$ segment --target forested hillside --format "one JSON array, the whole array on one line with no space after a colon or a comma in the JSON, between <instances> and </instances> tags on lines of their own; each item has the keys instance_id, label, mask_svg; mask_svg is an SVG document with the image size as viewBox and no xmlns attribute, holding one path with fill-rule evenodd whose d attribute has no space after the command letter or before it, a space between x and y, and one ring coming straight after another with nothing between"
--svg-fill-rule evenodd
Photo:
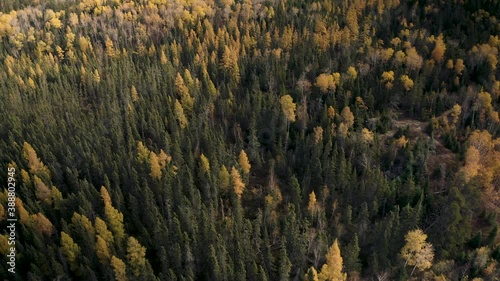
<instances>
[{"instance_id":1,"label":"forested hillside","mask_svg":"<svg viewBox=\"0 0 500 281\"><path fill-rule=\"evenodd\" d=\"M407 1L393 0L136 0L4 0L0 4L0 180L3 190L0 194L0 276L6 280L308 280L499 280L500 272L500 115L500 0ZM9 272L8 183L14 169L16 186L16 274Z\"/></svg>"}]
</instances>

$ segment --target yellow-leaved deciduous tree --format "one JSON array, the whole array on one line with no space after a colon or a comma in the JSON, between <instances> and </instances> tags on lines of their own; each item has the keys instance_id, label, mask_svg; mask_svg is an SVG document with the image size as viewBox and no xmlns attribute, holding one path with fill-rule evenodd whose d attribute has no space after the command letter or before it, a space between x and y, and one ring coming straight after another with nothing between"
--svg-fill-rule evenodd
<instances>
[{"instance_id":1,"label":"yellow-leaved deciduous tree","mask_svg":"<svg viewBox=\"0 0 500 281\"><path fill-rule=\"evenodd\" d=\"M461 107L459 104L455 104L452 108L450 114L452 118L452 128L454 129L458 123L462 108Z\"/></svg>"},{"instance_id":2,"label":"yellow-leaved deciduous tree","mask_svg":"<svg viewBox=\"0 0 500 281\"><path fill-rule=\"evenodd\" d=\"M443 61L445 52L446 50L446 46L443 40L443 34L440 34L436 40L435 41L435 47L431 53L431 57L437 62L439 63Z\"/></svg>"},{"instance_id":3,"label":"yellow-leaved deciduous tree","mask_svg":"<svg viewBox=\"0 0 500 281\"><path fill-rule=\"evenodd\" d=\"M330 36L326 26L325 22L319 19L316 23L313 38L315 44L319 49L323 51L327 50L330 46Z\"/></svg>"},{"instance_id":4,"label":"yellow-leaved deciduous tree","mask_svg":"<svg viewBox=\"0 0 500 281\"><path fill-rule=\"evenodd\" d=\"M238 158L238 162L245 175L248 175L250 171L251 167L251 165L248 159L247 155L244 150L241 150L241 151Z\"/></svg>"},{"instance_id":5,"label":"yellow-leaved deciduous tree","mask_svg":"<svg viewBox=\"0 0 500 281\"><path fill-rule=\"evenodd\" d=\"M126 266L124 262L120 259L115 256L114 255L111 259L111 264L114 272L114 276L117 281L127 281L126 268Z\"/></svg>"},{"instance_id":6,"label":"yellow-leaved deciduous tree","mask_svg":"<svg viewBox=\"0 0 500 281\"><path fill-rule=\"evenodd\" d=\"M316 79L315 84L320 90L322 93L326 93L329 91L335 91L335 90L337 86L340 81L340 73L336 72L337 73L329 74L323 73L319 75ZM357 74L356 72L356 76L357 78Z\"/></svg>"},{"instance_id":7,"label":"yellow-leaved deciduous tree","mask_svg":"<svg viewBox=\"0 0 500 281\"><path fill-rule=\"evenodd\" d=\"M103 199L105 207L104 209L106 221L112 232L117 241L121 241L125 236L125 232L123 222L123 214L113 207L111 201L109 194L104 186L101 186L101 196Z\"/></svg>"},{"instance_id":8,"label":"yellow-leaved deciduous tree","mask_svg":"<svg viewBox=\"0 0 500 281\"><path fill-rule=\"evenodd\" d=\"M341 112L342 121L339 126L339 134L343 137L347 137L349 129L353 127L354 121L354 116L349 107L347 105Z\"/></svg>"},{"instance_id":9,"label":"yellow-leaved deciduous tree","mask_svg":"<svg viewBox=\"0 0 500 281\"><path fill-rule=\"evenodd\" d=\"M45 176L46 178L50 178L50 174L49 170L37 156L37 154L33 148L29 143L25 142L23 144L22 154L24 159L28 162L28 166L30 170L31 173L40 176Z\"/></svg>"},{"instance_id":10,"label":"yellow-leaved deciduous tree","mask_svg":"<svg viewBox=\"0 0 500 281\"><path fill-rule=\"evenodd\" d=\"M408 91L412 89L414 85L414 83L412 79L407 75L405 74L406 75L402 75L400 79L402 83L405 90Z\"/></svg>"},{"instance_id":11,"label":"yellow-leaved deciduous tree","mask_svg":"<svg viewBox=\"0 0 500 281\"><path fill-rule=\"evenodd\" d=\"M72 217L71 220L71 224L77 228L78 232L85 232L91 236L93 237L95 235L95 231L93 226L91 222L85 215L81 215L75 212Z\"/></svg>"},{"instance_id":12,"label":"yellow-leaved deciduous tree","mask_svg":"<svg viewBox=\"0 0 500 281\"><path fill-rule=\"evenodd\" d=\"M50 221L50 220L46 218L43 214L39 212L35 215L33 215L33 219L35 223L37 230L39 231L46 236L51 236L54 232L54 227Z\"/></svg>"},{"instance_id":13,"label":"yellow-leaved deciduous tree","mask_svg":"<svg viewBox=\"0 0 500 281\"><path fill-rule=\"evenodd\" d=\"M171 162L172 158L171 156L166 153L165 152L163 149L160 149L160 153L156 156L158 156L159 164L161 168L162 169L163 169Z\"/></svg>"},{"instance_id":14,"label":"yellow-leaved deciduous tree","mask_svg":"<svg viewBox=\"0 0 500 281\"><path fill-rule=\"evenodd\" d=\"M222 60L221 64L222 68L229 72L230 75L233 81L238 82L240 77L240 72L238 64L238 50L237 48L232 46L230 47L226 45L223 53Z\"/></svg>"},{"instance_id":15,"label":"yellow-leaved deciduous tree","mask_svg":"<svg viewBox=\"0 0 500 281\"><path fill-rule=\"evenodd\" d=\"M111 39L107 36L106 35L105 45L106 55L109 57L114 58L118 56L118 54Z\"/></svg>"},{"instance_id":16,"label":"yellow-leaved deciduous tree","mask_svg":"<svg viewBox=\"0 0 500 281\"><path fill-rule=\"evenodd\" d=\"M160 179L162 175L162 173L159 159L157 155L153 152L151 150L149 160L150 158L150 176L154 179Z\"/></svg>"},{"instance_id":17,"label":"yellow-leaved deciduous tree","mask_svg":"<svg viewBox=\"0 0 500 281\"><path fill-rule=\"evenodd\" d=\"M310 214L310 215L314 217L317 213L319 208L317 201L317 199L314 191L312 191L309 195L309 200L307 209Z\"/></svg>"},{"instance_id":18,"label":"yellow-leaved deciduous tree","mask_svg":"<svg viewBox=\"0 0 500 281\"><path fill-rule=\"evenodd\" d=\"M392 89L393 87L393 83L395 78L394 77L394 71L384 71L382 74L382 80L385 84L385 87L388 89Z\"/></svg>"},{"instance_id":19,"label":"yellow-leaved deciduous tree","mask_svg":"<svg viewBox=\"0 0 500 281\"><path fill-rule=\"evenodd\" d=\"M465 165L464 170L465 174L465 178L467 182L477 175L479 170L481 166L480 159L480 155L478 149L473 146L470 146L467 150L465 160Z\"/></svg>"},{"instance_id":20,"label":"yellow-leaved deciduous tree","mask_svg":"<svg viewBox=\"0 0 500 281\"><path fill-rule=\"evenodd\" d=\"M183 108L179 101L176 98L174 110L175 115L180 127L183 129L188 125L188 122L186 116L185 116Z\"/></svg>"},{"instance_id":21,"label":"yellow-leaved deciduous tree","mask_svg":"<svg viewBox=\"0 0 500 281\"><path fill-rule=\"evenodd\" d=\"M138 141L138 145L137 149L138 153L138 160L140 163L144 163L149 160L150 153L149 149L145 146L143 144L141 141Z\"/></svg>"},{"instance_id":22,"label":"yellow-leaved deciduous tree","mask_svg":"<svg viewBox=\"0 0 500 281\"><path fill-rule=\"evenodd\" d=\"M97 84L99 84L101 80L101 79L98 69L95 69L93 73L92 74L93 81Z\"/></svg>"},{"instance_id":23,"label":"yellow-leaved deciduous tree","mask_svg":"<svg viewBox=\"0 0 500 281\"><path fill-rule=\"evenodd\" d=\"M315 144L318 144L321 140L322 142L323 136L324 129L320 126L315 126L317 127L313 128L313 133Z\"/></svg>"},{"instance_id":24,"label":"yellow-leaved deciduous tree","mask_svg":"<svg viewBox=\"0 0 500 281\"><path fill-rule=\"evenodd\" d=\"M59 210L60 210L63 199L62 193L59 191L57 187L53 186L52 185L51 192L52 196L51 197L53 203L54 209Z\"/></svg>"},{"instance_id":25,"label":"yellow-leaved deciduous tree","mask_svg":"<svg viewBox=\"0 0 500 281\"><path fill-rule=\"evenodd\" d=\"M364 128L363 128L361 132L361 134L363 142L369 144L373 142L374 138L374 133L369 130L370 129Z\"/></svg>"},{"instance_id":26,"label":"yellow-leaved deciduous tree","mask_svg":"<svg viewBox=\"0 0 500 281\"><path fill-rule=\"evenodd\" d=\"M202 153L200 156L200 167L204 174L209 174L210 170L210 163L207 157Z\"/></svg>"},{"instance_id":27,"label":"yellow-leaved deciduous tree","mask_svg":"<svg viewBox=\"0 0 500 281\"><path fill-rule=\"evenodd\" d=\"M328 109L328 116L331 120L332 119L335 117L335 108L334 110L333 106L329 106Z\"/></svg>"},{"instance_id":28,"label":"yellow-leaved deciduous tree","mask_svg":"<svg viewBox=\"0 0 500 281\"><path fill-rule=\"evenodd\" d=\"M51 191L40 178L35 175L34 178L35 192L36 198L40 200L45 203L50 204L51 202L52 196Z\"/></svg>"},{"instance_id":29,"label":"yellow-leaved deciduous tree","mask_svg":"<svg viewBox=\"0 0 500 281\"><path fill-rule=\"evenodd\" d=\"M325 257L326 259L326 264L323 265L319 274L318 277L319 280L338 281L343 281L347 279L347 274L342 272L343 263L343 259L341 256L340 250L337 239L335 239L334 243L329 249Z\"/></svg>"},{"instance_id":30,"label":"yellow-leaved deciduous tree","mask_svg":"<svg viewBox=\"0 0 500 281\"><path fill-rule=\"evenodd\" d=\"M358 74L357 73L356 69L352 66L350 66L347 70L347 75L348 79L353 80L355 80L356 79Z\"/></svg>"},{"instance_id":31,"label":"yellow-leaved deciduous tree","mask_svg":"<svg viewBox=\"0 0 500 281\"><path fill-rule=\"evenodd\" d=\"M219 172L219 182L220 188L222 192L226 192L229 190L230 184L230 175L225 165L222 165Z\"/></svg>"},{"instance_id":32,"label":"yellow-leaved deciduous tree","mask_svg":"<svg viewBox=\"0 0 500 281\"><path fill-rule=\"evenodd\" d=\"M286 118L287 122L294 122L296 119L296 105L293 101L293 98L289 95L285 95L280 98L280 102L282 110Z\"/></svg>"},{"instance_id":33,"label":"yellow-leaved deciduous tree","mask_svg":"<svg viewBox=\"0 0 500 281\"><path fill-rule=\"evenodd\" d=\"M354 122L354 116L349 107L347 106L342 110L341 114L342 118L342 122L343 122L350 128L353 126Z\"/></svg>"},{"instance_id":34,"label":"yellow-leaved deciduous tree","mask_svg":"<svg viewBox=\"0 0 500 281\"><path fill-rule=\"evenodd\" d=\"M133 84L131 87L131 97L133 102L137 102L139 100L139 96L136 88Z\"/></svg>"},{"instance_id":35,"label":"yellow-leaved deciduous tree","mask_svg":"<svg viewBox=\"0 0 500 281\"><path fill-rule=\"evenodd\" d=\"M103 265L107 265L109 264L111 255L106 241L100 235L96 235L96 253L100 263Z\"/></svg>"},{"instance_id":36,"label":"yellow-leaved deciduous tree","mask_svg":"<svg viewBox=\"0 0 500 281\"><path fill-rule=\"evenodd\" d=\"M477 184L481 187L484 197L488 201L495 202L500 200L500 195L495 188L500 181L500 138L493 139L492 135L486 130L481 131L477 130L470 135L468 140L469 146L466 155L464 171L466 180L468 181L474 178L477 180Z\"/></svg>"},{"instance_id":37,"label":"yellow-leaved deciduous tree","mask_svg":"<svg viewBox=\"0 0 500 281\"><path fill-rule=\"evenodd\" d=\"M77 270L79 266L78 260L77 259L80 254L80 248L74 241L71 236L64 232L61 232L61 248L62 252L68 261L69 265L70 263L70 268L73 272Z\"/></svg>"},{"instance_id":38,"label":"yellow-leaved deciduous tree","mask_svg":"<svg viewBox=\"0 0 500 281\"><path fill-rule=\"evenodd\" d=\"M473 108L474 110L479 112L479 119L481 123L485 122L487 116L489 120L495 123L499 123L500 122L500 118L498 112L496 112L493 108L492 103L492 99L491 94L482 90L478 94L476 102L474 104Z\"/></svg>"},{"instance_id":39,"label":"yellow-leaved deciduous tree","mask_svg":"<svg viewBox=\"0 0 500 281\"><path fill-rule=\"evenodd\" d=\"M455 71L458 75L461 75L464 69L465 69L465 65L463 59L457 59L454 67Z\"/></svg>"},{"instance_id":40,"label":"yellow-leaved deciduous tree","mask_svg":"<svg viewBox=\"0 0 500 281\"><path fill-rule=\"evenodd\" d=\"M431 267L434 257L434 252L433 247L430 243L426 242L427 236L421 229L415 229L417 230L410 231L405 235L405 239L406 243L402 249L400 253L401 257L405 260L405 266L408 265L413 266L412 275L415 269L422 271L427 269Z\"/></svg>"},{"instance_id":41,"label":"yellow-leaved deciduous tree","mask_svg":"<svg viewBox=\"0 0 500 281\"><path fill-rule=\"evenodd\" d=\"M127 245L127 258L128 264L132 270L133 276L137 277L141 276L141 273L146 264L146 257L145 259L146 252L146 248L140 244L138 240L131 236L128 238Z\"/></svg>"},{"instance_id":42,"label":"yellow-leaved deciduous tree","mask_svg":"<svg viewBox=\"0 0 500 281\"><path fill-rule=\"evenodd\" d=\"M233 166L231 170L231 176L233 184L234 190L234 191L239 198L241 198L245 186L244 182L243 182L240 174L237 169Z\"/></svg>"},{"instance_id":43,"label":"yellow-leaved deciduous tree","mask_svg":"<svg viewBox=\"0 0 500 281\"><path fill-rule=\"evenodd\" d=\"M107 243L113 243L114 239L113 234L108 229L106 224L101 218L97 217L95 220L94 225L95 230L97 235L101 236Z\"/></svg>"},{"instance_id":44,"label":"yellow-leaved deciduous tree","mask_svg":"<svg viewBox=\"0 0 500 281\"><path fill-rule=\"evenodd\" d=\"M408 138L407 140L406 136L402 135L401 137L395 140L394 141L394 145L398 148L402 148L406 147L406 146L408 142Z\"/></svg>"}]
</instances>

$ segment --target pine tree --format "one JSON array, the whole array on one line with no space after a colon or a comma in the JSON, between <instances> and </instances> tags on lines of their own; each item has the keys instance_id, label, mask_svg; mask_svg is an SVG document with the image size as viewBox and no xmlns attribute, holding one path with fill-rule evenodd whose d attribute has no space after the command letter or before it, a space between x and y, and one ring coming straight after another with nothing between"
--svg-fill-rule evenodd
<instances>
[{"instance_id":1,"label":"pine tree","mask_svg":"<svg viewBox=\"0 0 500 281\"><path fill-rule=\"evenodd\" d=\"M280 255L279 270L279 280L282 281L286 281L290 279L289 274L290 276L291 267L292 265L287 255L286 246L286 238L283 236L282 238Z\"/></svg>"}]
</instances>

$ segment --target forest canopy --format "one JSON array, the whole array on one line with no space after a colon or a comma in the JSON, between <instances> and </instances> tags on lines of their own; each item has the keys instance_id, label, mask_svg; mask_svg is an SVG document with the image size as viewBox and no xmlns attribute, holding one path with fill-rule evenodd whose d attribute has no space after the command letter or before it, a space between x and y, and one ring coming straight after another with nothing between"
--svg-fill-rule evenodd
<instances>
[{"instance_id":1,"label":"forest canopy","mask_svg":"<svg viewBox=\"0 0 500 281\"><path fill-rule=\"evenodd\" d=\"M0 194L0 276L12 280L438 280L493 280L500 275L500 117L500 71L498 65L500 42L500 1L299 0L137 0L8 0L0 2L0 181L4 188L14 167L16 186L16 275L8 272L9 237L6 186Z\"/></svg>"}]
</instances>

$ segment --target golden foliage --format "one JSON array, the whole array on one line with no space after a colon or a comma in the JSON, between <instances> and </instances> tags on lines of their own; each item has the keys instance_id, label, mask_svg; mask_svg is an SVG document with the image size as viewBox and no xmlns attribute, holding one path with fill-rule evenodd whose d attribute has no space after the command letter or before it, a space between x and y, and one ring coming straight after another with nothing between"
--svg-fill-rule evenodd
<instances>
[{"instance_id":1,"label":"golden foliage","mask_svg":"<svg viewBox=\"0 0 500 281\"><path fill-rule=\"evenodd\" d=\"M185 116L183 108L179 101L179 100L176 99L175 102L174 112L177 120L181 129L183 129L187 127L188 123L186 116Z\"/></svg>"},{"instance_id":2,"label":"golden foliage","mask_svg":"<svg viewBox=\"0 0 500 281\"><path fill-rule=\"evenodd\" d=\"M349 107L347 106L342 110L341 114L342 118L342 122L346 124L348 128L352 128L352 127L354 123L354 116Z\"/></svg>"},{"instance_id":3,"label":"golden foliage","mask_svg":"<svg viewBox=\"0 0 500 281\"><path fill-rule=\"evenodd\" d=\"M233 184L234 191L239 198L242 196L245 185L242 180L241 176L237 169L233 166L231 170L231 176Z\"/></svg>"},{"instance_id":4,"label":"golden foliage","mask_svg":"<svg viewBox=\"0 0 500 281\"><path fill-rule=\"evenodd\" d=\"M106 266L109 264L111 255L110 252L109 248L105 240L99 235L97 235L96 238L96 254L101 264Z\"/></svg>"},{"instance_id":5,"label":"golden foliage","mask_svg":"<svg viewBox=\"0 0 500 281\"><path fill-rule=\"evenodd\" d=\"M51 202L51 191L45 184L42 180L35 175L34 178L35 194L37 198L38 199L45 203L50 204Z\"/></svg>"},{"instance_id":6,"label":"golden foliage","mask_svg":"<svg viewBox=\"0 0 500 281\"><path fill-rule=\"evenodd\" d=\"M387 71L389 72L384 71L382 74L382 80L385 82L390 82L394 81L394 71Z\"/></svg>"},{"instance_id":7,"label":"golden foliage","mask_svg":"<svg viewBox=\"0 0 500 281\"><path fill-rule=\"evenodd\" d=\"M419 55L415 47L412 47L406 50L406 62L405 60L406 65L410 70L414 70L419 71L422 66L423 62L423 58Z\"/></svg>"},{"instance_id":8,"label":"golden foliage","mask_svg":"<svg viewBox=\"0 0 500 281\"><path fill-rule=\"evenodd\" d=\"M326 23L321 20L316 21L315 30L313 37L314 42L317 47L321 50L323 51L327 50L330 46L329 34L326 27Z\"/></svg>"},{"instance_id":9,"label":"golden foliage","mask_svg":"<svg viewBox=\"0 0 500 281\"><path fill-rule=\"evenodd\" d=\"M481 167L480 160L480 154L478 150L478 149L473 146L472 146L467 149L467 150L465 158L465 165L464 169L466 182L472 179L473 177L477 176L478 172Z\"/></svg>"},{"instance_id":10,"label":"golden foliage","mask_svg":"<svg viewBox=\"0 0 500 281\"><path fill-rule=\"evenodd\" d=\"M296 118L296 105L293 101L292 97L289 95L285 95L280 98L280 102L282 110L286 118L287 122L295 122Z\"/></svg>"},{"instance_id":11,"label":"golden foliage","mask_svg":"<svg viewBox=\"0 0 500 281\"><path fill-rule=\"evenodd\" d=\"M115 279L118 281L127 281L126 266L124 262L120 259L115 256L114 255L111 259L111 263L113 270Z\"/></svg>"},{"instance_id":12,"label":"golden foliage","mask_svg":"<svg viewBox=\"0 0 500 281\"><path fill-rule=\"evenodd\" d=\"M250 171L251 166L248 159L247 155L244 150L241 150L241 151L238 158L238 162L240 166L244 173L244 174L248 175Z\"/></svg>"},{"instance_id":13,"label":"golden foliage","mask_svg":"<svg viewBox=\"0 0 500 281\"><path fill-rule=\"evenodd\" d=\"M394 141L394 145L398 148L402 148L406 147L407 143L408 143L408 139L404 135L399 138L395 140Z\"/></svg>"},{"instance_id":14,"label":"golden foliage","mask_svg":"<svg viewBox=\"0 0 500 281\"><path fill-rule=\"evenodd\" d=\"M416 230L410 231L405 235L405 239L406 243L402 249L400 253L401 257L405 260L407 264L422 271L431 267L434 257L434 253L433 246L429 243L426 242L427 236L420 228Z\"/></svg>"},{"instance_id":15,"label":"golden foliage","mask_svg":"<svg viewBox=\"0 0 500 281\"><path fill-rule=\"evenodd\" d=\"M158 156L153 152L150 152L150 158L149 156L150 162L150 175L153 179L157 179L157 180L161 178L162 174L160 163Z\"/></svg>"},{"instance_id":16,"label":"golden foliage","mask_svg":"<svg viewBox=\"0 0 500 281\"><path fill-rule=\"evenodd\" d=\"M311 216L315 216L319 208L317 201L316 196L314 191L312 191L309 195L309 201L307 209Z\"/></svg>"},{"instance_id":17,"label":"golden foliage","mask_svg":"<svg viewBox=\"0 0 500 281\"><path fill-rule=\"evenodd\" d=\"M139 97L138 93L135 86L133 84L131 87L131 97L133 102L134 102L138 101Z\"/></svg>"},{"instance_id":18,"label":"golden foliage","mask_svg":"<svg viewBox=\"0 0 500 281\"><path fill-rule=\"evenodd\" d=\"M49 170L37 156L37 154L33 148L29 143L25 142L23 144L22 154L24 159L28 162L28 166L30 170L31 173L40 176L45 176L46 178L50 178L50 174Z\"/></svg>"},{"instance_id":19,"label":"golden foliage","mask_svg":"<svg viewBox=\"0 0 500 281\"><path fill-rule=\"evenodd\" d=\"M347 279L347 274L342 272L343 266L343 259L341 255L340 250L337 239L335 239L334 243L329 249L325 257L327 263L323 265L320 272L318 276L319 280L343 281Z\"/></svg>"},{"instance_id":20,"label":"golden foliage","mask_svg":"<svg viewBox=\"0 0 500 281\"><path fill-rule=\"evenodd\" d=\"M101 198L103 199L104 204L111 204L111 198L107 190L104 186L101 186L100 191Z\"/></svg>"},{"instance_id":21,"label":"golden foliage","mask_svg":"<svg viewBox=\"0 0 500 281\"><path fill-rule=\"evenodd\" d=\"M329 74L321 73L316 79L315 85L319 88L321 92L325 93L329 91L335 91L337 85L340 81L340 75L339 73ZM356 75L357 77L357 72Z\"/></svg>"},{"instance_id":22,"label":"golden foliage","mask_svg":"<svg viewBox=\"0 0 500 281\"><path fill-rule=\"evenodd\" d=\"M226 192L229 190L230 184L230 175L227 169L224 165L222 165L219 172L219 180L220 188L222 192Z\"/></svg>"},{"instance_id":23,"label":"golden foliage","mask_svg":"<svg viewBox=\"0 0 500 281\"><path fill-rule=\"evenodd\" d=\"M54 232L55 231L54 227L50 221L41 213L39 212L33 217L37 230L39 231L46 236L51 236Z\"/></svg>"},{"instance_id":24,"label":"golden foliage","mask_svg":"<svg viewBox=\"0 0 500 281\"><path fill-rule=\"evenodd\" d=\"M413 88L414 84L413 80L407 75L405 74L403 75L402 75L400 79L403 84L404 89L407 91L411 90Z\"/></svg>"},{"instance_id":25,"label":"golden foliage","mask_svg":"<svg viewBox=\"0 0 500 281\"><path fill-rule=\"evenodd\" d=\"M352 80L355 80L356 79L358 74L357 73L356 69L352 66L350 66L347 70L347 77Z\"/></svg>"},{"instance_id":26,"label":"golden foliage","mask_svg":"<svg viewBox=\"0 0 500 281\"><path fill-rule=\"evenodd\" d=\"M323 137L323 128L321 126L317 126L313 129L314 141L317 144L322 141Z\"/></svg>"},{"instance_id":27,"label":"golden foliage","mask_svg":"<svg viewBox=\"0 0 500 281\"><path fill-rule=\"evenodd\" d=\"M332 119L335 117L335 109L331 106L329 106L328 109L328 116L331 120Z\"/></svg>"},{"instance_id":28,"label":"golden foliage","mask_svg":"<svg viewBox=\"0 0 500 281\"><path fill-rule=\"evenodd\" d=\"M465 68L465 67L463 59L457 59L454 67L456 73L460 75L462 74L462 73Z\"/></svg>"},{"instance_id":29,"label":"golden foliage","mask_svg":"<svg viewBox=\"0 0 500 281\"><path fill-rule=\"evenodd\" d=\"M145 259L146 252L146 248L139 243L134 237L130 236L127 242L127 259L128 263L132 270L132 274L136 277L140 277L142 270L146 264L146 257Z\"/></svg>"},{"instance_id":30,"label":"golden foliage","mask_svg":"<svg viewBox=\"0 0 500 281\"><path fill-rule=\"evenodd\" d=\"M202 153L200 156L200 167L203 172L203 173L208 174L210 173L210 163L207 157Z\"/></svg>"},{"instance_id":31,"label":"golden foliage","mask_svg":"<svg viewBox=\"0 0 500 281\"><path fill-rule=\"evenodd\" d=\"M64 232L61 232L61 249L64 255L68 261L70 265L71 270L74 271L78 269L79 265L77 259L80 254L80 248L74 241L71 237L71 236Z\"/></svg>"},{"instance_id":32,"label":"golden foliage","mask_svg":"<svg viewBox=\"0 0 500 281\"><path fill-rule=\"evenodd\" d=\"M436 40L435 43L435 47L432 52L431 55L431 56L436 62L440 63L444 59L444 55L446 50L446 46L443 40L443 34L440 34Z\"/></svg>"},{"instance_id":33,"label":"golden foliage","mask_svg":"<svg viewBox=\"0 0 500 281\"><path fill-rule=\"evenodd\" d=\"M361 134L363 142L368 143L372 143L374 139L374 133L372 132L368 129L367 128L363 128L361 132Z\"/></svg>"},{"instance_id":34,"label":"golden foliage","mask_svg":"<svg viewBox=\"0 0 500 281\"><path fill-rule=\"evenodd\" d=\"M112 243L114 240L113 234L108 229L105 222L100 218L98 216L95 220L94 225L96 234L103 238L107 243Z\"/></svg>"}]
</instances>

